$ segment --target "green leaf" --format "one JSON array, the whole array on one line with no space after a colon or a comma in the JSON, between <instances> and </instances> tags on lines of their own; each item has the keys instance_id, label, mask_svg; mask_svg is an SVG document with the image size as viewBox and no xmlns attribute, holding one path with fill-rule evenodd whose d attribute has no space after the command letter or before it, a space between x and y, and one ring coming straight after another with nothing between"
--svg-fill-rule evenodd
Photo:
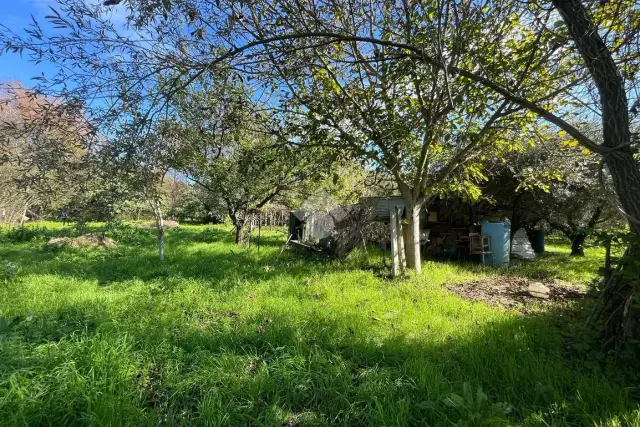
<instances>
[{"instance_id":1,"label":"green leaf","mask_svg":"<svg viewBox=\"0 0 640 427\"><path fill-rule=\"evenodd\" d=\"M167 10L165 11L171 11L171 0L162 0L163 7Z\"/></svg>"},{"instance_id":2,"label":"green leaf","mask_svg":"<svg viewBox=\"0 0 640 427\"><path fill-rule=\"evenodd\" d=\"M476 405L479 406L480 406L487 401L488 401L488 399L487 395L483 392L481 387L479 387L476 394Z\"/></svg>"},{"instance_id":3,"label":"green leaf","mask_svg":"<svg viewBox=\"0 0 640 427\"><path fill-rule=\"evenodd\" d=\"M463 385L463 393L465 401L469 403L473 403L473 396L472 389L469 383L466 381Z\"/></svg>"},{"instance_id":4,"label":"green leaf","mask_svg":"<svg viewBox=\"0 0 640 427\"><path fill-rule=\"evenodd\" d=\"M456 408L464 406L465 401L463 397L454 393L451 393L451 394L444 399L443 398L443 403L447 406L451 407Z\"/></svg>"}]
</instances>

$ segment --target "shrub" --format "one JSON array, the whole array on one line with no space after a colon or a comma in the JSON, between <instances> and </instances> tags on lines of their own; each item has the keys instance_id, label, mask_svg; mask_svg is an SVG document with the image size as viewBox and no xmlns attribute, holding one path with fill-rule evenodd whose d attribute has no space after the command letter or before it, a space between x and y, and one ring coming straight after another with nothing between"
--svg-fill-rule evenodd
<instances>
[{"instance_id":1,"label":"shrub","mask_svg":"<svg viewBox=\"0 0 640 427\"><path fill-rule=\"evenodd\" d=\"M19 227L13 227L8 229L0 234L3 240L13 243L17 243L35 241L44 239L47 234L47 231L45 227L27 227L21 226Z\"/></svg>"},{"instance_id":2,"label":"shrub","mask_svg":"<svg viewBox=\"0 0 640 427\"><path fill-rule=\"evenodd\" d=\"M152 235L146 230L121 222L117 222L113 221L106 224L104 233L109 236L119 243L134 245L140 245L144 242L152 239Z\"/></svg>"},{"instance_id":3,"label":"shrub","mask_svg":"<svg viewBox=\"0 0 640 427\"><path fill-rule=\"evenodd\" d=\"M8 282L15 279L19 275L20 268L17 264L7 261L0 264L0 282Z\"/></svg>"}]
</instances>

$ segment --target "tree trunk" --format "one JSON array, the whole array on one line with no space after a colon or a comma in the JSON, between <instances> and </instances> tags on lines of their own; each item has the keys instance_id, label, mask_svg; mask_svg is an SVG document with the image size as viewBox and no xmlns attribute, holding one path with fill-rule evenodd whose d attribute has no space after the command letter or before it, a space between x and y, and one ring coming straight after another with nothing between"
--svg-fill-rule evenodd
<instances>
[{"instance_id":1,"label":"tree trunk","mask_svg":"<svg viewBox=\"0 0 640 427\"><path fill-rule=\"evenodd\" d=\"M603 146L611 150L602 157L608 168L618 198L631 229L636 235L640 235L640 171L630 146L631 141L630 122L627 97L622 76L608 48L601 37L593 20L580 0L552 0L567 26L569 33L582 57L598 90L602 112L602 124ZM637 297L635 289L624 276L618 276L609 293L612 297L608 300L604 309L608 314L607 327L610 338L640 338L640 309L628 309L633 305L628 302ZM631 256L636 257L638 248L633 246L628 249ZM621 267L629 267L629 261L622 261ZM610 339L606 342L616 341Z\"/></svg>"},{"instance_id":2,"label":"tree trunk","mask_svg":"<svg viewBox=\"0 0 640 427\"><path fill-rule=\"evenodd\" d=\"M584 250L583 245L585 240L587 236L587 233L583 231L579 231L575 226L565 225L565 224L548 220L549 224L551 228L560 231L567 238L571 241L571 256L584 256Z\"/></svg>"},{"instance_id":3,"label":"tree trunk","mask_svg":"<svg viewBox=\"0 0 640 427\"><path fill-rule=\"evenodd\" d=\"M235 237L235 243L241 245L245 243L245 220L241 218L232 218L233 223L236 228Z\"/></svg>"},{"instance_id":4,"label":"tree trunk","mask_svg":"<svg viewBox=\"0 0 640 427\"><path fill-rule=\"evenodd\" d=\"M521 202L524 194L520 192L516 194L512 204L512 212L510 234L510 239L513 239L514 234L521 228L521 211L520 213Z\"/></svg>"},{"instance_id":5,"label":"tree trunk","mask_svg":"<svg viewBox=\"0 0 640 427\"><path fill-rule=\"evenodd\" d=\"M421 204L409 204L407 203L405 208L408 225L406 234L405 235L405 247L407 266L408 268L413 269L419 274L421 271L421 261L420 238L420 216Z\"/></svg>"},{"instance_id":6,"label":"tree trunk","mask_svg":"<svg viewBox=\"0 0 640 427\"><path fill-rule=\"evenodd\" d=\"M583 4L578 0L552 0L555 7L559 10L578 49L598 89L602 108L603 145L612 150L604 159L612 178L613 184L622 207L630 219L630 227L635 233L640 235L640 177L640 171L635 160L630 146L631 138L627 96L625 90L622 76L609 50L600 36L597 28Z\"/></svg>"},{"instance_id":7,"label":"tree trunk","mask_svg":"<svg viewBox=\"0 0 640 427\"><path fill-rule=\"evenodd\" d=\"M165 240L164 227L164 223L161 209L160 200L156 200L153 208L155 216L156 222L159 257L160 261L164 261L164 248Z\"/></svg>"},{"instance_id":8,"label":"tree trunk","mask_svg":"<svg viewBox=\"0 0 640 427\"><path fill-rule=\"evenodd\" d=\"M584 256L584 243L588 234L586 230L580 231L571 231L570 232L571 228L564 233L572 240L571 252L570 256ZM602 204L599 204L593 212L586 226L587 230L588 229L594 228L602 214L603 206ZM573 230L577 230L576 229L572 227Z\"/></svg>"},{"instance_id":9,"label":"tree trunk","mask_svg":"<svg viewBox=\"0 0 640 427\"><path fill-rule=\"evenodd\" d=\"M572 238L571 252L570 255L573 256L584 256L584 242L587 236L587 234L583 232L574 235Z\"/></svg>"}]
</instances>

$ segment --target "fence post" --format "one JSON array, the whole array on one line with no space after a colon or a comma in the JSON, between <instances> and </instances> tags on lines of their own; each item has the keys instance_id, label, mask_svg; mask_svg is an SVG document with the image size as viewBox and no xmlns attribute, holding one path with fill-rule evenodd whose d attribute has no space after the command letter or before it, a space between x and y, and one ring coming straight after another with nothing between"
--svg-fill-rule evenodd
<instances>
[{"instance_id":1,"label":"fence post","mask_svg":"<svg viewBox=\"0 0 640 427\"><path fill-rule=\"evenodd\" d=\"M401 272L405 273L404 272L406 268L406 260L404 240L404 236L402 222L402 215L400 209L396 205L395 209L396 211L397 229L398 249L400 264Z\"/></svg>"},{"instance_id":2,"label":"fence post","mask_svg":"<svg viewBox=\"0 0 640 427\"><path fill-rule=\"evenodd\" d=\"M400 260L398 248L398 229L397 212L395 208L391 208L390 213L391 247L392 271L394 278L400 274Z\"/></svg>"}]
</instances>

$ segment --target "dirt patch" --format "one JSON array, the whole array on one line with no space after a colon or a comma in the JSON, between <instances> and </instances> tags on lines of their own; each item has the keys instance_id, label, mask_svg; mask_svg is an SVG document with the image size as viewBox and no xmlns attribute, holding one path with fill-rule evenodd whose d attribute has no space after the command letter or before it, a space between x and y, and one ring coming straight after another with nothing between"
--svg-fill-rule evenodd
<instances>
[{"instance_id":1,"label":"dirt patch","mask_svg":"<svg viewBox=\"0 0 640 427\"><path fill-rule=\"evenodd\" d=\"M527 306L531 307L535 305L547 305L564 301L584 299L587 295L585 291L556 283L552 281L539 281L521 278L499 277L447 287L448 289L465 299L484 302L490 305L515 309L521 311L527 311ZM533 283L540 283L549 288L548 299L535 298L529 292L529 286Z\"/></svg>"},{"instance_id":2,"label":"dirt patch","mask_svg":"<svg viewBox=\"0 0 640 427\"><path fill-rule=\"evenodd\" d=\"M151 222L146 222L138 224L138 227L144 229L156 229L156 222L154 221L149 221ZM180 224L176 221L170 220L167 220L163 221L164 228L174 228L179 227Z\"/></svg>"},{"instance_id":3,"label":"dirt patch","mask_svg":"<svg viewBox=\"0 0 640 427\"><path fill-rule=\"evenodd\" d=\"M67 246L74 247L114 247L118 245L114 240L106 236L94 235L85 235L73 238L71 237L65 237L53 238L48 241L47 245L54 247L63 247Z\"/></svg>"}]
</instances>

